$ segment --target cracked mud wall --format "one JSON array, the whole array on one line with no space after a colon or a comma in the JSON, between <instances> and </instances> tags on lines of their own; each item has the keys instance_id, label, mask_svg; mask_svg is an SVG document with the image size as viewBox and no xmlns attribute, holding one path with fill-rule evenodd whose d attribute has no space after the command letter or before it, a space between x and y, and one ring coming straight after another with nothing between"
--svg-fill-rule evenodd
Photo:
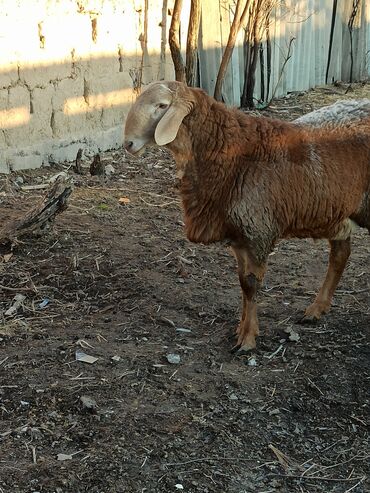
<instances>
[{"instance_id":1,"label":"cracked mud wall","mask_svg":"<svg viewBox=\"0 0 370 493\"><path fill-rule=\"evenodd\" d=\"M39 0L3 0L0 4L0 115L0 172L37 167L75 158L78 148L82 147L86 156L101 150L118 147L122 144L123 123L130 104L135 98L142 85L159 78L173 78L173 68L166 41L173 1L160 0Z\"/></svg>"}]
</instances>

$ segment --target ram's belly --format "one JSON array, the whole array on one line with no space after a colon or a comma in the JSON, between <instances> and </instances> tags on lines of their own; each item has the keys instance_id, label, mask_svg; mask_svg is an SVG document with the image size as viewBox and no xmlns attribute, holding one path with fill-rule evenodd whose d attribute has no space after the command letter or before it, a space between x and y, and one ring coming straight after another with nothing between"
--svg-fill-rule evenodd
<instances>
[{"instance_id":1,"label":"ram's belly","mask_svg":"<svg viewBox=\"0 0 370 493\"><path fill-rule=\"evenodd\" d=\"M286 238L292 237L301 238L326 239L333 240L344 240L352 236L358 225L351 219L348 218L334 223L329 222L315 225L297 228L289 228L283 236Z\"/></svg>"}]
</instances>

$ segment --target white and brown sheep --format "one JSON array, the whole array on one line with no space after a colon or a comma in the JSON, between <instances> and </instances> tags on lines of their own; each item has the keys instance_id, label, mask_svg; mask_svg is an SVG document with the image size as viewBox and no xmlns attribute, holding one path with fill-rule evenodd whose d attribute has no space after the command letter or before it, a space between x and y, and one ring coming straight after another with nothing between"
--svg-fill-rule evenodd
<instances>
[{"instance_id":1,"label":"white and brown sheep","mask_svg":"<svg viewBox=\"0 0 370 493\"><path fill-rule=\"evenodd\" d=\"M252 116L215 101L202 90L188 87L181 82L153 82L138 98L129 111L125 125L125 149L133 154L139 154L148 145L166 146L173 154L181 180L180 189L185 219L185 232L190 241L203 243L226 242L231 246L237 260L243 301L242 315L237 331L237 345L242 351L255 348L255 337L259 332L256 305L256 294L265 274L268 257L277 241L288 237L329 239L330 257L326 277L316 299L305 311L306 319L318 319L329 310L333 294L350 255L350 238L355 224L370 230L370 100L339 103L304 116L292 123L263 117Z\"/></svg>"}]
</instances>

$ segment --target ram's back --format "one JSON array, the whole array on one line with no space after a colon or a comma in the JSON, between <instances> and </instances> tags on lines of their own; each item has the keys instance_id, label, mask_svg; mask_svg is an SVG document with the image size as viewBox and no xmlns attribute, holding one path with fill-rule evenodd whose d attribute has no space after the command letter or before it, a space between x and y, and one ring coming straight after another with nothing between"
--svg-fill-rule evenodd
<instances>
[{"instance_id":1,"label":"ram's back","mask_svg":"<svg viewBox=\"0 0 370 493\"><path fill-rule=\"evenodd\" d=\"M258 123L255 146L259 153L255 165L248 160L240 159L234 188L231 212L235 224L248 236L284 238L288 237L341 238L347 234L352 221L363 227L370 228L370 102L366 100L333 105L328 109L316 111L302 118L300 122L286 125L274 120L262 119Z\"/></svg>"}]
</instances>

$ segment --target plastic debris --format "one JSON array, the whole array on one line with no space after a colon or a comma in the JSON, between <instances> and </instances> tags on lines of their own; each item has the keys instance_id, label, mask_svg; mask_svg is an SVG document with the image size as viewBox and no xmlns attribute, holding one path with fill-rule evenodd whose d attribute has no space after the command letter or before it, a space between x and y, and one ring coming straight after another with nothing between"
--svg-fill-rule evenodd
<instances>
[{"instance_id":1,"label":"plastic debris","mask_svg":"<svg viewBox=\"0 0 370 493\"><path fill-rule=\"evenodd\" d=\"M38 305L40 309L44 309L49 303L51 301L47 298L46 298Z\"/></svg>"},{"instance_id":2,"label":"plastic debris","mask_svg":"<svg viewBox=\"0 0 370 493\"><path fill-rule=\"evenodd\" d=\"M176 330L178 332L187 333L191 333L191 329L183 328L181 327L177 327Z\"/></svg>"},{"instance_id":3,"label":"plastic debris","mask_svg":"<svg viewBox=\"0 0 370 493\"><path fill-rule=\"evenodd\" d=\"M131 202L129 198L125 197L121 197L120 199L119 197L119 202L121 205L125 205L130 203Z\"/></svg>"},{"instance_id":4,"label":"plastic debris","mask_svg":"<svg viewBox=\"0 0 370 493\"><path fill-rule=\"evenodd\" d=\"M257 366L257 362L255 358L253 357L252 357L248 359L247 365L250 366Z\"/></svg>"},{"instance_id":5,"label":"plastic debris","mask_svg":"<svg viewBox=\"0 0 370 493\"><path fill-rule=\"evenodd\" d=\"M22 306L23 302L26 298L24 295L20 294L16 294L13 299L14 303L13 304L9 309L5 311L4 315L7 316L13 316L17 313L18 309Z\"/></svg>"},{"instance_id":6,"label":"plastic debris","mask_svg":"<svg viewBox=\"0 0 370 493\"><path fill-rule=\"evenodd\" d=\"M59 453L58 455L57 453L57 460L60 461L70 460L74 457L72 455L68 454Z\"/></svg>"},{"instance_id":7,"label":"plastic debris","mask_svg":"<svg viewBox=\"0 0 370 493\"><path fill-rule=\"evenodd\" d=\"M61 461L70 460L76 455L81 453L84 450L81 450L74 452L70 454L66 454L62 453L57 454L57 460Z\"/></svg>"},{"instance_id":8,"label":"plastic debris","mask_svg":"<svg viewBox=\"0 0 370 493\"><path fill-rule=\"evenodd\" d=\"M75 354L76 354L76 361L83 362L90 364L91 364L95 363L98 359L98 358L87 354L81 351L77 350Z\"/></svg>"},{"instance_id":9,"label":"plastic debris","mask_svg":"<svg viewBox=\"0 0 370 493\"><path fill-rule=\"evenodd\" d=\"M184 488L182 484L179 483L175 485L175 488L179 490L183 490Z\"/></svg>"},{"instance_id":10,"label":"plastic debris","mask_svg":"<svg viewBox=\"0 0 370 493\"><path fill-rule=\"evenodd\" d=\"M113 360L111 361L118 362L121 360L121 357L117 355L113 356L111 359Z\"/></svg>"}]
</instances>

